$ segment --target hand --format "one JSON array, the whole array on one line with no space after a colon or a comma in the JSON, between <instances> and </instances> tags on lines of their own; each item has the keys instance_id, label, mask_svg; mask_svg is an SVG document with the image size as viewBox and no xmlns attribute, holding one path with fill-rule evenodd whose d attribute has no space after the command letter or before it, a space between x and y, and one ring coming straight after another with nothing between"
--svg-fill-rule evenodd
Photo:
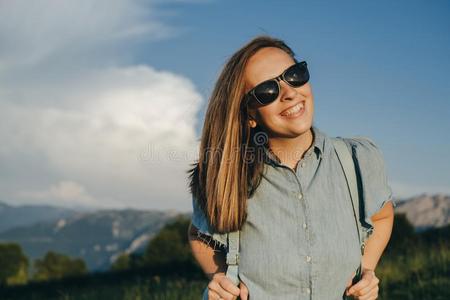
<instances>
[{"instance_id":1,"label":"hand","mask_svg":"<svg viewBox=\"0 0 450 300\"><path fill-rule=\"evenodd\" d=\"M350 287L351 287L353 279L356 274L356 272L353 272L353 273L348 281L346 285L346 287L345 291L347 292Z\"/></svg>"},{"instance_id":2,"label":"hand","mask_svg":"<svg viewBox=\"0 0 450 300\"><path fill-rule=\"evenodd\" d=\"M241 281L240 284L240 299L243 300L248 300L249 293L248 290L247 286Z\"/></svg>"},{"instance_id":3,"label":"hand","mask_svg":"<svg viewBox=\"0 0 450 300\"><path fill-rule=\"evenodd\" d=\"M352 286L351 285L351 278L346 289L346 296L352 296L358 300L373 300L377 299L379 289L378 284L380 280L376 276L374 270L368 269L363 268L361 280Z\"/></svg>"},{"instance_id":4,"label":"hand","mask_svg":"<svg viewBox=\"0 0 450 300\"><path fill-rule=\"evenodd\" d=\"M244 283L241 281L238 287L227 277L225 273L221 272L217 272L219 273L214 274L211 280L208 285L208 300L236 300L239 295L241 300L248 300L248 290Z\"/></svg>"}]
</instances>

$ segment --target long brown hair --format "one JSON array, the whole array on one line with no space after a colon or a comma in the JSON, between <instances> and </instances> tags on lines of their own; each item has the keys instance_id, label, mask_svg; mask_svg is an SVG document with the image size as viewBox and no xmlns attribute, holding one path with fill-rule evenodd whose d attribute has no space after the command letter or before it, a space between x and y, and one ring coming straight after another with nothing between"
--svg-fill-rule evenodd
<instances>
[{"instance_id":1,"label":"long brown hair","mask_svg":"<svg viewBox=\"0 0 450 300\"><path fill-rule=\"evenodd\" d=\"M266 35L260 35L255 37L231 56L225 64L216 82L212 93L209 99L200 141L199 158L188 171L190 181L189 186L192 195L205 215L214 232L222 233L234 231L240 229L246 219L246 211L247 199L251 197L261 181L262 173L264 169L263 148L267 144L258 139L264 139L262 128L258 125L254 128L250 127L246 104L242 103L245 90L244 71L250 57L263 47L276 47L282 49L294 59L295 53L282 40Z\"/></svg>"}]
</instances>

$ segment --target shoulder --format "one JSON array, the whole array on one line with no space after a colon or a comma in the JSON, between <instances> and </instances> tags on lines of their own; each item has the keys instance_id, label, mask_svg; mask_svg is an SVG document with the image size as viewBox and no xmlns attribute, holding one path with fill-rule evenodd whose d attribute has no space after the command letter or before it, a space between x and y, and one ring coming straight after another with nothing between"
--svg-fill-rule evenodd
<instances>
[{"instance_id":1,"label":"shoulder","mask_svg":"<svg viewBox=\"0 0 450 300\"><path fill-rule=\"evenodd\" d=\"M381 149L378 145L373 139L366 136L356 136L345 139L348 143L352 149L358 161L362 163L368 163L373 166L379 165L380 164L384 164L384 157L383 153Z\"/></svg>"},{"instance_id":2,"label":"shoulder","mask_svg":"<svg viewBox=\"0 0 450 300\"><path fill-rule=\"evenodd\" d=\"M372 151L378 149L377 145L373 139L367 136L352 136L354 137L350 137L346 138L346 139L352 147L360 148L364 151Z\"/></svg>"},{"instance_id":3,"label":"shoulder","mask_svg":"<svg viewBox=\"0 0 450 300\"><path fill-rule=\"evenodd\" d=\"M367 216L371 216L377 212L383 206L386 201L392 200L393 193L390 185L388 179L384 155L381 149L373 139L366 136L355 136L346 139L349 145L351 146L355 160L355 164L360 177L362 187L363 197L366 208Z\"/></svg>"},{"instance_id":4,"label":"shoulder","mask_svg":"<svg viewBox=\"0 0 450 300\"><path fill-rule=\"evenodd\" d=\"M357 164L360 174L366 182L366 183L370 182L385 181L386 171L384 156L382 151L375 141L373 139L366 136L355 136L346 139L352 150L355 159L355 163Z\"/></svg>"}]
</instances>

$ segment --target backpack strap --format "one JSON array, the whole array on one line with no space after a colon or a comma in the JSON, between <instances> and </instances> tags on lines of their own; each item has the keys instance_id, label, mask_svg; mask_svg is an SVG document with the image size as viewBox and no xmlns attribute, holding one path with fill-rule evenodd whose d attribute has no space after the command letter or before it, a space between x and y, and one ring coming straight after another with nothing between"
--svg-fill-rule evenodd
<instances>
[{"instance_id":1,"label":"backpack strap","mask_svg":"<svg viewBox=\"0 0 450 300\"><path fill-rule=\"evenodd\" d=\"M351 154L347 146L344 141L341 137L333 138L334 146L336 152L345 176L351 199L356 223L358 230L358 238L362 243L362 234L361 229L359 211L360 213L359 204L359 195L357 185L356 176L356 172ZM361 247L361 252L363 255L363 247Z\"/></svg>"},{"instance_id":2,"label":"backpack strap","mask_svg":"<svg viewBox=\"0 0 450 300\"><path fill-rule=\"evenodd\" d=\"M353 159L351 150L349 148L347 143L344 138L340 137L332 138L335 150L339 160L342 168L344 172L352 203L353 210L358 233L358 237L360 242L361 251L361 255L365 254L364 253L365 242L364 233L360 222L359 195L357 184L356 172ZM355 279L359 280L361 275L361 267L362 269L361 262L356 272Z\"/></svg>"},{"instance_id":3,"label":"backpack strap","mask_svg":"<svg viewBox=\"0 0 450 300\"><path fill-rule=\"evenodd\" d=\"M239 230L227 233L227 240L228 248L226 258L226 262L228 266L227 268L226 275L235 285L239 286L240 281L238 277L239 252L239 237L240 231ZM202 296L202 300L208 300L208 287L205 287Z\"/></svg>"},{"instance_id":4,"label":"backpack strap","mask_svg":"<svg viewBox=\"0 0 450 300\"><path fill-rule=\"evenodd\" d=\"M228 247L228 251L226 257L226 262L228 266L226 273L226 276L230 278L235 285L238 285L240 281L238 277L239 254L239 237L240 231L238 230L233 232L227 233Z\"/></svg>"}]
</instances>

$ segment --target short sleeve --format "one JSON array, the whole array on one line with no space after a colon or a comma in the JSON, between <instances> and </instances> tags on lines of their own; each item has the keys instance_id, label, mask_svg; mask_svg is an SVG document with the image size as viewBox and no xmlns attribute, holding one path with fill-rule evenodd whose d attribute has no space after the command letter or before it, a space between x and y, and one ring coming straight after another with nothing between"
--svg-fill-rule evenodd
<instances>
[{"instance_id":1,"label":"short sleeve","mask_svg":"<svg viewBox=\"0 0 450 300\"><path fill-rule=\"evenodd\" d=\"M350 139L353 148L354 146L358 169L360 174L364 204L365 222L373 226L373 224L370 218L380 210L388 201L391 201L395 208L396 204L392 199L393 192L391 187L388 182L383 154L379 148L372 139L364 136L358 136Z\"/></svg>"},{"instance_id":2,"label":"short sleeve","mask_svg":"<svg viewBox=\"0 0 450 300\"><path fill-rule=\"evenodd\" d=\"M224 247L227 247L227 234L222 234L214 233L211 229L206 218L197 201L193 195L192 197L192 203L193 211L191 221L192 225L197 228L199 232L212 238L212 240Z\"/></svg>"}]
</instances>

